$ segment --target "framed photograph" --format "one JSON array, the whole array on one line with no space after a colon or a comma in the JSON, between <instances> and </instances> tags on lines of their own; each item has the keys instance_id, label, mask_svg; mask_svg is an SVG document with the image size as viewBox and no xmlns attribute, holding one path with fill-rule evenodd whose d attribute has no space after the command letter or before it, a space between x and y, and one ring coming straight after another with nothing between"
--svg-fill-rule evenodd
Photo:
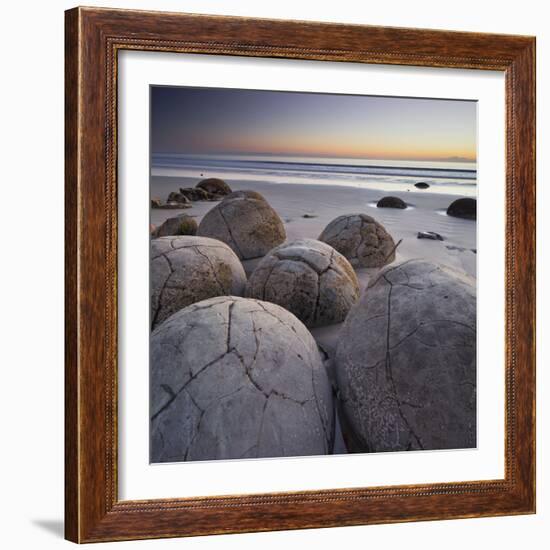
<instances>
[{"instance_id":1,"label":"framed photograph","mask_svg":"<svg viewBox=\"0 0 550 550\"><path fill-rule=\"evenodd\" d=\"M86 8L66 11L66 537L75 543L535 513L535 41L534 37Z\"/></svg>"}]
</instances>

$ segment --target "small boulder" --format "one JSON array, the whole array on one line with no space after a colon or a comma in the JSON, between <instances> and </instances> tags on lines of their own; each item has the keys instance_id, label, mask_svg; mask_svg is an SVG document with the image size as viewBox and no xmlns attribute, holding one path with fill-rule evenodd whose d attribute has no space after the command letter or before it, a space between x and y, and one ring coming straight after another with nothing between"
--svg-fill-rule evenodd
<instances>
[{"instance_id":1,"label":"small boulder","mask_svg":"<svg viewBox=\"0 0 550 550\"><path fill-rule=\"evenodd\" d=\"M217 178L209 178L200 181L196 186L196 188L203 189L208 193L215 196L222 197L230 194L232 191L230 187L226 182L221 179Z\"/></svg>"},{"instance_id":2,"label":"small boulder","mask_svg":"<svg viewBox=\"0 0 550 550\"><path fill-rule=\"evenodd\" d=\"M427 231L420 231L422 232L418 232L417 237L419 239L427 239L443 241L444 239L441 235L435 232Z\"/></svg>"},{"instance_id":3,"label":"small boulder","mask_svg":"<svg viewBox=\"0 0 550 550\"><path fill-rule=\"evenodd\" d=\"M188 203L189 199L184 195L180 192L171 192L168 197L166 202L169 203Z\"/></svg>"},{"instance_id":4,"label":"small boulder","mask_svg":"<svg viewBox=\"0 0 550 550\"><path fill-rule=\"evenodd\" d=\"M476 446L476 282L464 275L422 260L410 260L382 270L369 284L358 303L351 309L340 335L334 363L338 388L342 399L343 420L353 452L374 452L471 448Z\"/></svg>"},{"instance_id":5,"label":"small boulder","mask_svg":"<svg viewBox=\"0 0 550 550\"><path fill-rule=\"evenodd\" d=\"M286 237L283 222L275 211L263 197L259 199L251 195L241 195L237 196L228 196L206 214L200 222L197 235L214 238L226 243L231 247L240 259L250 259L263 256L270 250L284 241Z\"/></svg>"},{"instance_id":6,"label":"small boulder","mask_svg":"<svg viewBox=\"0 0 550 550\"><path fill-rule=\"evenodd\" d=\"M181 215L165 220L160 226L156 228L153 234L156 237L187 235L196 235L198 225L195 219L185 214L181 214Z\"/></svg>"},{"instance_id":7,"label":"small boulder","mask_svg":"<svg viewBox=\"0 0 550 550\"><path fill-rule=\"evenodd\" d=\"M352 265L359 267L380 267L395 260L395 244L393 238L380 223L370 216L362 214L343 215L336 218L328 224L319 237L320 241L327 243L348 259Z\"/></svg>"},{"instance_id":8,"label":"small boulder","mask_svg":"<svg viewBox=\"0 0 550 550\"><path fill-rule=\"evenodd\" d=\"M308 327L321 326L340 322L344 320L349 310L359 297L359 286L354 270L346 259L329 245L313 239L301 239L280 246L270 251L260 262L250 277L245 290L245 296L276 303L295 315Z\"/></svg>"},{"instance_id":9,"label":"small boulder","mask_svg":"<svg viewBox=\"0 0 550 550\"><path fill-rule=\"evenodd\" d=\"M428 183L424 182L418 182L414 184L415 187L419 189L427 189L431 186Z\"/></svg>"},{"instance_id":10,"label":"small boulder","mask_svg":"<svg viewBox=\"0 0 550 550\"><path fill-rule=\"evenodd\" d=\"M211 199L210 194L203 189L197 188L180 188L180 193L184 196L190 201L207 201Z\"/></svg>"},{"instance_id":11,"label":"small boulder","mask_svg":"<svg viewBox=\"0 0 550 550\"><path fill-rule=\"evenodd\" d=\"M156 198L152 198L151 201L151 208L155 209L157 208L161 208L162 204L160 199Z\"/></svg>"},{"instance_id":12,"label":"small boulder","mask_svg":"<svg viewBox=\"0 0 550 550\"><path fill-rule=\"evenodd\" d=\"M380 199L377 203L377 208L387 208L406 209L407 205L403 200L397 197L393 196L387 196Z\"/></svg>"},{"instance_id":13,"label":"small boulder","mask_svg":"<svg viewBox=\"0 0 550 550\"><path fill-rule=\"evenodd\" d=\"M476 220L477 216L477 203L476 199L470 198L461 198L454 201L450 205L447 210L447 215L451 216L465 219Z\"/></svg>"},{"instance_id":14,"label":"small boulder","mask_svg":"<svg viewBox=\"0 0 550 550\"><path fill-rule=\"evenodd\" d=\"M230 248L222 242L202 237L190 236L179 236L177 237L161 237L151 240L151 323L153 328L179 310L191 304L211 297L225 295L242 295L247 280L242 264Z\"/></svg>"},{"instance_id":15,"label":"small boulder","mask_svg":"<svg viewBox=\"0 0 550 550\"><path fill-rule=\"evenodd\" d=\"M191 305L175 314L158 327L151 335L151 419L151 461L157 462L323 455L331 454L334 440L335 418L331 385L314 338L299 320L286 310L274 304L231 296L214 298Z\"/></svg>"}]
</instances>

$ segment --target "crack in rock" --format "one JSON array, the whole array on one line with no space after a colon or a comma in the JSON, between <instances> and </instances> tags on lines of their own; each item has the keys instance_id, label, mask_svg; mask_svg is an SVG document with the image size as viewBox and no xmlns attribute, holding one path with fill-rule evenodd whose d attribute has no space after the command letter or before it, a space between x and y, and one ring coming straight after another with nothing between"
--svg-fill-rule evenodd
<instances>
[{"instance_id":1,"label":"crack in rock","mask_svg":"<svg viewBox=\"0 0 550 550\"><path fill-rule=\"evenodd\" d=\"M158 405L151 416L153 462L164 462L168 460L200 460L249 456L293 456L323 454L331 450L334 434L334 411L331 386L315 341L302 324L279 306L254 300L235 297L210 299L182 310L152 334L152 396ZM200 352L200 342L207 342L207 349L219 349L220 353L205 362ZM165 361L162 354L165 349L170 352ZM185 346L178 346L181 341L187 341Z\"/></svg>"},{"instance_id":2,"label":"crack in rock","mask_svg":"<svg viewBox=\"0 0 550 550\"><path fill-rule=\"evenodd\" d=\"M163 237L153 240L151 244L152 255L151 266L151 324L153 329L182 308L211 297L228 294L242 295L246 282L246 275L240 261L231 249L223 243L212 245L213 240L205 237L182 236L173 238Z\"/></svg>"},{"instance_id":3,"label":"crack in rock","mask_svg":"<svg viewBox=\"0 0 550 550\"><path fill-rule=\"evenodd\" d=\"M276 248L262 259L248 280L245 292L247 297L271 301L283 307L298 317L308 327L322 326L343 321L351 307L359 297L359 285L356 275L348 261L332 247L312 239L300 239Z\"/></svg>"},{"instance_id":4,"label":"crack in rock","mask_svg":"<svg viewBox=\"0 0 550 550\"><path fill-rule=\"evenodd\" d=\"M334 368L342 407L343 421L350 433L344 435L353 445L352 451L373 452L414 449L439 449L468 448L475 446L476 354L476 289L466 276L421 260L410 260L382 270L370 284L359 302L352 308L340 335L334 361Z\"/></svg>"}]
</instances>

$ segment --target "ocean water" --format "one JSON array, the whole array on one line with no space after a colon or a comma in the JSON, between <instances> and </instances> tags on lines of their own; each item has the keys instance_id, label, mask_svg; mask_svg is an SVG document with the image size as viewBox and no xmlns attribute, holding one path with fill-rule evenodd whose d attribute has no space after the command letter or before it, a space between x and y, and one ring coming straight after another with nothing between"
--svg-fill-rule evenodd
<instances>
[{"instance_id":1,"label":"ocean water","mask_svg":"<svg viewBox=\"0 0 550 550\"><path fill-rule=\"evenodd\" d=\"M246 155L216 156L195 156L176 154L153 154L151 161L151 176L204 178L209 177L217 177L232 181L243 181L250 180L277 183L288 183L340 185L394 191L417 191L413 184L423 181L430 185L429 192L468 196L477 196L477 171L475 163L451 161L406 161L362 159Z\"/></svg>"}]
</instances>

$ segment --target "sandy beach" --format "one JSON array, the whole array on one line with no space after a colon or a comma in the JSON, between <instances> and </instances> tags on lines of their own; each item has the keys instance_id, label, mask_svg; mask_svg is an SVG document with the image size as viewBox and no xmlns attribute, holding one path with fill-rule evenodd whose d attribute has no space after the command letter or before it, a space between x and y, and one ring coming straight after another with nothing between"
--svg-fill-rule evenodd
<instances>
[{"instance_id":1,"label":"sandy beach","mask_svg":"<svg viewBox=\"0 0 550 550\"><path fill-rule=\"evenodd\" d=\"M329 222L341 214L365 213L379 221L393 237L396 243L401 240L396 252L396 262L417 258L448 266L475 278L477 253L476 222L446 215L446 208L459 196L417 189L413 186L403 192L393 192L365 187L321 184L288 184L249 180L225 179L234 191L246 189L260 192L283 219L288 242L299 238L317 238ZM197 183L197 178L181 177L153 176L151 183L151 197L165 200L169 193L181 187L192 187ZM218 202L198 201L192 203L192 207L184 210L151 209L151 223L156 226L166 219L182 213L195 217L197 224L211 208L215 207ZM330 364L343 322L310 330L317 342L328 355L328 365L330 373ZM395 195L403 199L409 206L404 210L389 208L376 208L376 201L388 194ZM358 268L356 271L362 292L378 269ZM417 238L418 231L431 231L442 235L444 241ZM242 261L245 270L249 276L261 258ZM334 452L346 452L341 438L337 437Z\"/></svg>"}]
</instances>

